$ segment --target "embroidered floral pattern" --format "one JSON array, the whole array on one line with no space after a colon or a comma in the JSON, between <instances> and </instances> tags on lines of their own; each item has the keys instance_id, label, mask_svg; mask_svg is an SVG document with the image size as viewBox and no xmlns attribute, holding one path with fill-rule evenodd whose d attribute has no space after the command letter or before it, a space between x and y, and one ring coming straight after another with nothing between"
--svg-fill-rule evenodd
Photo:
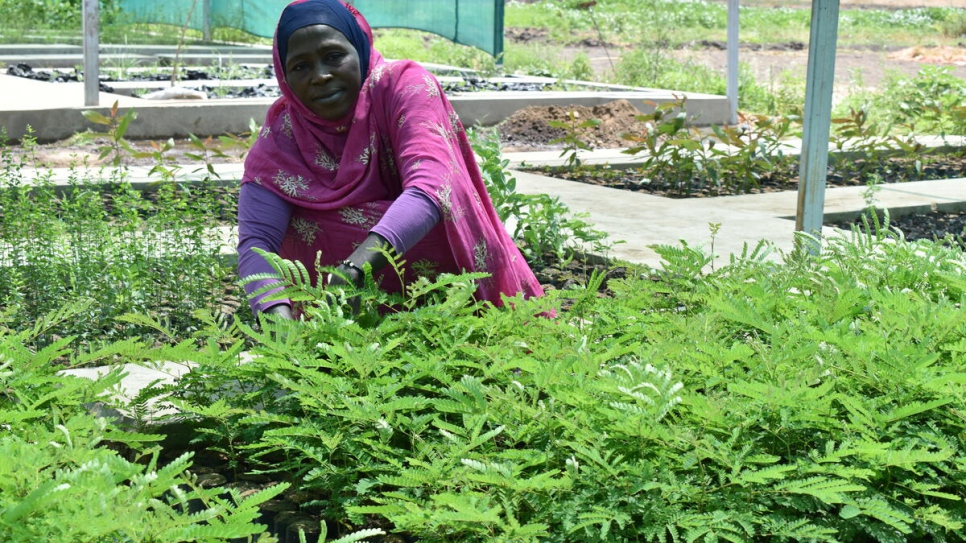
<instances>
[{"instance_id":1,"label":"embroidered floral pattern","mask_svg":"<svg viewBox=\"0 0 966 543\"><path fill-rule=\"evenodd\" d=\"M284 114L282 121L282 131L287 137L292 138L293 136L292 120L289 114Z\"/></svg>"},{"instance_id":2,"label":"embroidered floral pattern","mask_svg":"<svg viewBox=\"0 0 966 543\"><path fill-rule=\"evenodd\" d=\"M338 162L321 147L318 147L315 159L315 164L327 171L337 171L339 166Z\"/></svg>"},{"instance_id":3,"label":"embroidered floral pattern","mask_svg":"<svg viewBox=\"0 0 966 543\"><path fill-rule=\"evenodd\" d=\"M488 251L486 241L485 239L481 239L473 246L474 261L475 271L486 271L487 267Z\"/></svg>"},{"instance_id":4,"label":"embroidered floral pattern","mask_svg":"<svg viewBox=\"0 0 966 543\"><path fill-rule=\"evenodd\" d=\"M368 86L370 89L376 85L385 75L387 70L391 69L391 63L386 63L379 66L374 70L370 74L368 81Z\"/></svg>"},{"instance_id":5,"label":"embroidered floral pattern","mask_svg":"<svg viewBox=\"0 0 966 543\"><path fill-rule=\"evenodd\" d=\"M344 223L362 227L366 229L370 229L375 226L378 221L375 217L366 214L364 210L354 207L345 207L340 210L340 214Z\"/></svg>"},{"instance_id":6,"label":"embroidered floral pattern","mask_svg":"<svg viewBox=\"0 0 966 543\"><path fill-rule=\"evenodd\" d=\"M407 92L409 95L413 95L419 93L425 86L426 85L418 84L414 84L406 87Z\"/></svg>"},{"instance_id":7,"label":"embroidered floral pattern","mask_svg":"<svg viewBox=\"0 0 966 543\"><path fill-rule=\"evenodd\" d=\"M442 212L443 219L452 222L456 222L460 220L465 213L463 209L455 204L453 200L453 192L451 184L448 182L435 191L436 196Z\"/></svg>"},{"instance_id":8,"label":"embroidered floral pattern","mask_svg":"<svg viewBox=\"0 0 966 543\"><path fill-rule=\"evenodd\" d=\"M451 131L450 127L442 123L428 123L424 125L443 140L448 149L452 150L451 140L453 136L453 132Z\"/></svg>"},{"instance_id":9,"label":"embroidered floral pattern","mask_svg":"<svg viewBox=\"0 0 966 543\"><path fill-rule=\"evenodd\" d=\"M298 175L290 175L280 169L273 179L275 184L282 192L291 197L299 197L300 193L308 189L308 181Z\"/></svg>"},{"instance_id":10,"label":"embroidered floral pattern","mask_svg":"<svg viewBox=\"0 0 966 543\"><path fill-rule=\"evenodd\" d=\"M290 226L306 244L314 244L316 235L321 230L317 224L302 217L296 217L291 220Z\"/></svg>"},{"instance_id":11,"label":"embroidered floral pattern","mask_svg":"<svg viewBox=\"0 0 966 543\"><path fill-rule=\"evenodd\" d=\"M372 155L375 151L375 136L374 134L370 136L369 143L360 156L355 160L365 165L367 165L371 162Z\"/></svg>"},{"instance_id":12,"label":"embroidered floral pattern","mask_svg":"<svg viewBox=\"0 0 966 543\"><path fill-rule=\"evenodd\" d=\"M463 128L457 113L454 111L449 111L449 119L451 126L451 131L455 134L461 132Z\"/></svg>"},{"instance_id":13,"label":"embroidered floral pattern","mask_svg":"<svg viewBox=\"0 0 966 543\"><path fill-rule=\"evenodd\" d=\"M436 97L440 96L440 92L438 87L432 77L428 75L424 75L424 81L427 88L427 95L430 97Z\"/></svg>"}]
</instances>

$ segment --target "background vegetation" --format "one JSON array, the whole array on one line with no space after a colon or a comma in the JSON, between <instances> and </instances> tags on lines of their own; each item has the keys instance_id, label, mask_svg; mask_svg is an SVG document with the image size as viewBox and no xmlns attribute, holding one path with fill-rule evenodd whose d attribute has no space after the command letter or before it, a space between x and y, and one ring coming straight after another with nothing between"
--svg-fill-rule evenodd
<instances>
[{"instance_id":1,"label":"background vegetation","mask_svg":"<svg viewBox=\"0 0 966 543\"><path fill-rule=\"evenodd\" d=\"M512 300L513 311L474 303L472 275L417 282L402 296L390 296L367 284L362 290L325 292L299 281L295 264L272 259L311 318L301 322L255 322L241 311L226 319L216 302L229 269L208 229L212 216L230 215L213 179L196 186L161 184L153 197L132 189L124 167L123 117L112 117L107 152L118 160L91 177L78 173L66 191L52 187L49 173L25 174L31 164L0 153L0 255L5 265L0 290L0 539L15 541L274 541L260 507L280 495L298 499L319 534L347 543L395 532L426 542L824 541L962 542L966 517L966 316L966 258L954 239L911 242L881 223L826 242L824 252L777 254L765 243L726 259L688 245L659 247L661 270L622 265L621 279L600 270L583 283L536 300ZM592 19L573 2L509 5L508 24L549 28L561 37L622 31L647 37L656 23L677 21L709 35L723 31L720 7L711 3L602 1ZM575 257L566 244L576 239L606 249L606 241L552 198L521 198L490 133L473 141L502 219L519 220L515 235L531 256ZM885 122L955 127L959 81L938 70L894 88L901 97L868 97L874 115L911 115ZM165 360L193 368L177 385L150 386L131 402L117 399L124 363L154 365ZM880 24L893 39L957 27L955 12L925 10L885 25L876 13L858 15L856 37ZM20 27L75 32L65 3L41 2L41 15L0 1ZM232 481L204 486L191 462L197 450L216 452L228 466ZM579 60L567 65L532 64L551 55L508 51L505 69L580 71ZM146 416L157 403L178 408L178 431ZM112 369L97 382L66 375L61 370L105 365ZM800 14L777 10L767 24L802 31ZM240 490L241 474L260 475L266 483L253 491ZM159 150L157 177L169 182L175 175ZM438 46L442 54L478 58L464 48ZM347 299L360 296L361 314L349 313ZM178 432L177 446L160 434ZM772 108L784 101L764 93Z\"/></svg>"},{"instance_id":2,"label":"background vegetation","mask_svg":"<svg viewBox=\"0 0 966 543\"><path fill-rule=\"evenodd\" d=\"M706 66L673 58L672 51L688 44L710 41L726 42L727 10L726 2L657 0L601 0L589 8L581 0L545 0L537 2L508 2L504 27L508 30L537 30L548 37L522 41L507 40L503 59L495 59L478 50L458 45L434 35L402 29L376 29L376 46L389 58L405 58L472 68L488 75L502 72L546 75L568 79L595 79L611 83L717 94L726 94L725 76ZM840 16L838 41L840 48L858 47L870 49L938 45L957 46L966 34L966 15L961 9L932 7L909 9L843 9ZM0 39L5 42L79 40L81 0L0 0L0 11L7 17ZM861 93L839 105L839 113L869 105L873 116L887 126L910 115L901 111L904 100L913 99L912 111L927 97L962 103L949 97L962 97L962 81L936 83L936 79L949 79L939 70L925 75L926 83L913 83L913 97L904 78L894 73L875 94ZM741 42L751 44L808 43L810 24L810 9L763 7L754 4L741 7ZM804 93L803 78L788 77L775 81L758 81L746 67L741 70L741 110L754 114L790 114L802 104ZM101 0L102 43L178 43L182 28L126 23L114 0ZM602 42L614 52L615 70L606 74L595 74L586 55L562 55L565 47L578 45L586 40ZM267 44L271 41L230 29L215 29L213 38L222 41ZM198 32L187 31L187 40L197 43L201 37Z\"/></svg>"}]
</instances>

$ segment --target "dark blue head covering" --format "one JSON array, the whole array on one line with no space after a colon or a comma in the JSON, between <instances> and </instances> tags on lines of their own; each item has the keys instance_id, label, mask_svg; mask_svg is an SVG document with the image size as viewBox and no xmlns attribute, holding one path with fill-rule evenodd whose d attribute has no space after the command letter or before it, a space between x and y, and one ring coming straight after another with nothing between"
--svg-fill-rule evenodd
<instances>
[{"instance_id":1,"label":"dark blue head covering","mask_svg":"<svg viewBox=\"0 0 966 543\"><path fill-rule=\"evenodd\" d=\"M342 33L354 47L359 57L361 74L363 82L368 74L370 51L369 39L357 22L354 16L340 0L307 0L290 4L282 11L276 32L276 38L279 55L283 71L285 67L289 37L297 30L307 26L322 24L330 26Z\"/></svg>"}]
</instances>

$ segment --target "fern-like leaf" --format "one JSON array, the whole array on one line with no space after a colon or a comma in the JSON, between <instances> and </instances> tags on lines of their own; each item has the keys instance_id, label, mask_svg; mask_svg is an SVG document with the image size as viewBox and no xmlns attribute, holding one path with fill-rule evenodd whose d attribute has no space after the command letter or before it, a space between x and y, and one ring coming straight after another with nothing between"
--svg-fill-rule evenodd
<instances>
[{"instance_id":1,"label":"fern-like leaf","mask_svg":"<svg viewBox=\"0 0 966 543\"><path fill-rule=\"evenodd\" d=\"M785 481L774 488L781 492L797 494L803 494L813 496L825 503L829 504L846 503L848 493L865 491L866 487L843 480L818 476L799 480Z\"/></svg>"}]
</instances>

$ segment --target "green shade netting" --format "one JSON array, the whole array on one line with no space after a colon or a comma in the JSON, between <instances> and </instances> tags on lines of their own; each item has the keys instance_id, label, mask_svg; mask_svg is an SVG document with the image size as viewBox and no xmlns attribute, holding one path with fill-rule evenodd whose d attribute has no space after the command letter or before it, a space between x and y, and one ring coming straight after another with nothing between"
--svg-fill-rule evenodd
<instances>
[{"instance_id":1,"label":"green shade netting","mask_svg":"<svg viewBox=\"0 0 966 543\"><path fill-rule=\"evenodd\" d=\"M373 28L406 28L430 32L464 45L475 47L499 58L503 51L504 0L353 0L349 2L359 9ZM119 4L126 20L131 22L168 24L182 26L187 22L189 28L201 31L223 27L235 28L260 37L272 37L280 13L291 0L138 0L120 0Z\"/></svg>"}]
</instances>

